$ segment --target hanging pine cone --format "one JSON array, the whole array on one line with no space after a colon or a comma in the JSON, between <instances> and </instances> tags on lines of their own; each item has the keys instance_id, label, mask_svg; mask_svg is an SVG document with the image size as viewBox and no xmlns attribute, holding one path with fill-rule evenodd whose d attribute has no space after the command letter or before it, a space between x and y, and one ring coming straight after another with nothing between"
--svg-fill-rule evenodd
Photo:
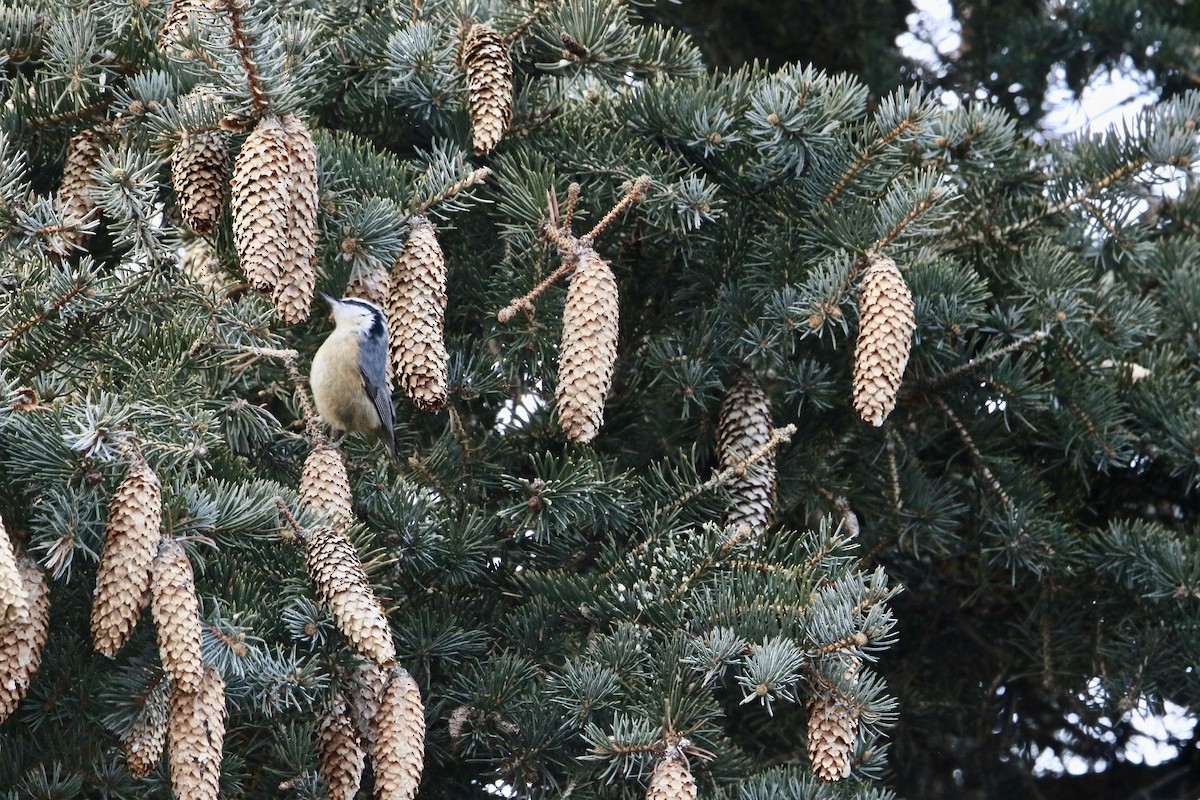
<instances>
[{"instance_id":1,"label":"hanging pine cone","mask_svg":"<svg viewBox=\"0 0 1200 800\"><path fill-rule=\"evenodd\" d=\"M171 174L173 187L185 222L198 234L212 231L220 217L228 183L229 162L227 149L228 135L222 130L185 132L173 151L171 158Z\"/></svg>"},{"instance_id":2,"label":"hanging pine cone","mask_svg":"<svg viewBox=\"0 0 1200 800\"><path fill-rule=\"evenodd\" d=\"M0 724L10 716L27 692L41 660L42 650L47 638L50 607L50 591L44 575L35 562L23 557L17 565L27 603L26 612L17 618L0 622Z\"/></svg>"},{"instance_id":3,"label":"hanging pine cone","mask_svg":"<svg viewBox=\"0 0 1200 800\"><path fill-rule=\"evenodd\" d=\"M856 716L840 696L827 689L822 688L806 702L809 714L807 731L808 751L814 774L823 780L837 781L848 776L851 769L858 725Z\"/></svg>"},{"instance_id":4,"label":"hanging pine cone","mask_svg":"<svg viewBox=\"0 0 1200 800\"><path fill-rule=\"evenodd\" d=\"M375 776L375 800L411 800L416 794L419 787L423 768L425 731L424 709L419 688L410 674L403 667L395 666L388 671L377 714L374 718L375 742L372 754L372 763Z\"/></svg>"},{"instance_id":5,"label":"hanging pine cone","mask_svg":"<svg viewBox=\"0 0 1200 800\"><path fill-rule=\"evenodd\" d=\"M284 247L286 261L281 265L279 279L274 291L273 299L283 322L296 325L308 318L313 298L316 278L316 253L318 194L317 150L310 133L297 116L289 114L280 120L289 159L287 175L290 188Z\"/></svg>"},{"instance_id":6,"label":"hanging pine cone","mask_svg":"<svg viewBox=\"0 0 1200 800\"><path fill-rule=\"evenodd\" d=\"M720 469L737 468L742 461L765 446L769 441L772 429L769 403L765 393L756 380L745 376L732 385L722 402L717 434L717 447ZM727 513L725 524L734 526L749 525L752 530L760 531L771 524L776 477L773 452L769 452L736 475L730 486L735 506Z\"/></svg>"},{"instance_id":7,"label":"hanging pine cone","mask_svg":"<svg viewBox=\"0 0 1200 800\"><path fill-rule=\"evenodd\" d=\"M156 682L146 696L142 709L134 723L123 739L127 768L134 778L144 778L158 765L165 745L167 733L167 710L169 682L164 678Z\"/></svg>"},{"instance_id":8,"label":"hanging pine cone","mask_svg":"<svg viewBox=\"0 0 1200 800\"><path fill-rule=\"evenodd\" d=\"M391 277L389 271L380 263L373 258L363 262L356 262L353 268L343 295L347 298L354 298L366 300L384 309L388 309L391 295Z\"/></svg>"},{"instance_id":9,"label":"hanging pine cone","mask_svg":"<svg viewBox=\"0 0 1200 800\"><path fill-rule=\"evenodd\" d=\"M189 31L192 20L196 21L198 27L215 24L216 16L208 6L207 0L172 0L164 28L160 34L158 45L160 50L164 52L176 50ZM177 54L186 57L191 57L190 51Z\"/></svg>"},{"instance_id":10,"label":"hanging pine cone","mask_svg":"<svg viewBox=\"0 0 1200 800\"><path fill-rule=\"evenodd\" d=\"M28 602L14 549L1 519L0 521L0 624L27 618Z\"/></svg>"},{"instance_id":11,"label":"hanging pine cone","mask_svg":"<svg viewBox=\"0 0 1200 800\"><path fill-rule=\"evenodd\" d=\"M512 66L507 46L497 32L485 25L475 24L470 29L466 38L464 49L468 91L468 109L471 122L474 154L480 156L491 152L500 141L511 121L513 104L513 83Z\"/></svg>"},{"instance_id":12,"label":"hanging pine cone","mask_svg":"<svg viewBox=\"0 0 1200 800\"><path fill-rule=\"evenodd\" d=\"M347 704L341 696L336 696L331 710L318 722L317 735L317 747L319 758L319 772L327 787L329 800L353 800L358 790L365 765L365 753L348 711Z\"/></svg>"},{"instance_id":13,"label":"hanging pine cone","mask_svg":"<svg viewBox=\"0 0 1200 800\"><path fill-rule=\"evenodd\" d=\"M225 729L225 684L217 670L210 665L204 671L198 692L192 693L182 692L176 687L172 689L169 700L168 731L168 749L171 784L176 797L191 800L217 800Z\"/></svg>"},{"instance_id":14,"label":"hanging pine cone","mask_svg":"<svg viewBox=\"0 0 1200 800\"><path fill-rule=\"evenodd\" d=\"M883 255L872 255L862 280L860 299L860 329L856 343L853 370L853 400L856 411L863 420L877 427L881 426L894 408L905 368L909 358L912 335L915 329L914 305L911 293L893 259Z\"/></svg>"},{"instance_id":15,"label":"hanging pine cone","mask_svg":"<svg viewBox=\"0 0 1200 800\"><path fill-rule=\"evenodd\" d=\"M335 527L343 526L353 519L353 500L346 467L340 451L328 445L322 445L313 449L305 460L299 486L301 502L316 514L323 515Z\"/></svg>"},{"instance_id":16,"label":"hanging pine cone","mask_svg":"<svg viewBox=\"0 0 1200 800\"><path fill-rule=\"evenodd\" d=\"M71 226L95 219L97 206L94 191L97 184L91 173L99 165L101 137L97 130L84 130L72 137L68 142L63 173L59 188L59 196L62 206L66 225ZM74 248L82 248L90 234L83 231L69 230L60 234L66 246L54 248L62 254L67 254Z\"/></svg>"},{"instance_id":17,"label":"hanging pine cone","mask_svg":"<svg viewBox=\"0 0 1200 800\"><path fill-rule=\"evenodd\" d=\"M685 758L680 754L669 750L656 764L651 776L645 800L697 800L697 787Z\"/></svg>"},{"instance_id":18,"label":"hanging pine cone","mask_svg":"<svg viewBox=\"0 0 1200 800\"><path fill-rule=\"evenodd\" d=\"M444 339L444 321L446 305L446 267L434 226L424 216L411 219L410 235L400 256L393 267L391 278L390 301L386 307L389 324L392 366L406 394L418 408L428 411L440 409L447 400L447 351Z\"/></svg>"},{"instance_id":19,"label":"hanging pine cone","mask_svg":"<svg viewBox=\"0 0 1200 800\"><path fill-rule=\"evenodd\" d=\"M374 719L378 712L383 691L388 675L376 662L367 660L360 663L353 674L352 687L349 705L349 711L360 739L364 744L368 753L373 753L375 738Z\"/></svg>"},{"instance_id":20,"label":"hanging pine cone","mask_svg":"<svg viewBox=\"0 0 1200 800\"><path fill-rule=\"evenodd\" d=\"M290 180L291 157L284 129L277 118L268 116L262 119L243 145L236 160L231 184L234 238L239 260L250 284L261 292L273 291L280 281L282 271L290 262L291 245L287 239L287 227L292 199Z\"/></svg>"},{"instance_id":21,"label":"hanging pine cone","mask_svg":"<svg viewBox=\"0 0 1200 800\"><path fill-rule=\"evenodd\" d=\"M587 443L595 437L602 425L605 400L611 385L617 348L619 307L617 286L609 265L593 249L585 248L578 253L578 261L571 279L565 303L556 396L559 421L569 440L576 443Z\"/></svg>"},{"instance_id":22,"label":"hanging pine cone","mask_svg":"<svg viewBox=\"0 0 1200 800\"><path fill-rule=\"evenodd\" d=\"M91 613L91 630L95 649L112 659L128 639L146 602L151 580L151 566L161 538L160 528L162 512L161 487L159 479L144 461L138 460L130 468L110 503L108 520L98 571Z\"/></svg>"},{"instance_id":23,"label":"hanging pine cone","mask_svg":"<svg viewBox=\"0 0 1200 800\"><path fill-rule=\"evenodd\" d=\"M202 675L200 611L191 564L182 546L172 539L162 539L152 568L151 610L156 628L160 659L174 686L185 693L198 691Z\"/></svg>"},{"instance_id":24,"label":"hanging pine cone","mask_svg":"<svg viewBox=\"0 0 1200 800\"><path fill-rule=\"evenodd\" d=\"M317 588L320 598L329 605L336 625L348 639L355 650L381 664L386 664L395 660L395 651L390 629L378 599L373 595L356 550L347 538L329 527L322 526L310 530L305 538L306 561L309 574Z\"/></svg>"}]
</instances>

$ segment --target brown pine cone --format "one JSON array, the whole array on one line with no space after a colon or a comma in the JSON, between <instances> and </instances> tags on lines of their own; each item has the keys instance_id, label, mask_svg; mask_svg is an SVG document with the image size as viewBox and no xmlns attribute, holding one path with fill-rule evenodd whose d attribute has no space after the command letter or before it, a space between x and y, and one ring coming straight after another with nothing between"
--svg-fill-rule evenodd
<instances>
[{"instance_id":1,"label":"brown pine cone","mask_svg":"<svg viewBox=\"0 0 1200 800\"><path fill-rule=\"evenodd\" d=\"M353 520L353 499L346 467L341 452L332 446L322 445L313 449L305 460L299 486L301 502L313 512L324 516L334 527L341 527Z\"/></svg>"},{"instance_id":2,"label":"brown pine cone","mask_svg":"<svg viewBox=\"0 0 1200 800\"><path fill-rule=\"evenodd\" d=\"M99 164L100 157L101 135L97 130L84 130L71 137L67 146L64 168L59 188L59 196L64 212L64 221L68 227L96 219L97 203L93 193L97 183L91 173ZM62 231L61 238L66 246L54 248L65 255L73 248L82 248L90 234L82 231Z\"/></svg>"},{"instance_id":3,"label":"brown pine cone","mask_svg":"<svg viewBox=\"0 0 1200 800\"><path fill-rule=\"evenodd\" d=\"M587 443L595 437L602 425L605 400L611 385L617 349L619 308L616 281L609 266L593 249L585 248L578 253L578 261L571 279L565 303L556 396L559 421L569 440L576 443Z\"/></svg>"},{"instance_id":4,"label":"brown pine cone","mask_svg":"<svg viewBox=\"0 0 1200 800\"><path fill-rule=\"evenodd\" d=\"M511 121L513 106L513 81L512 66L508 48L498 33L486 25L476 24L469 29L464 46L464 59L466 67L468 92L468 110L472 126L473 150L475 155L480 156L491 152L501 140Z\"/></svg>"},{"instance_id":5,"label":"brown pine cone","mask_svg":"<svg viewBox=\"0 0 1200 800\"><path fill-rule=\"evenodd\" d=\"M858 725L856 716L841 698L830 691L821 691L807 702L809 715L807 733L808 751L814 774L825 781L837 781L848 776L851 769Z\"/></svg>"},{"instance_id":6,"label":"brown pine cone","mask_svg":"<svg viewBox=\"0 0 1200 800\"><path fill-rule=\"evenodd\" d=\"M182 546L172 539L162 539L153 565L152 576L151 609L156 628L160 659L173 684L185 693L198 691L203 671L201 656L201 620L192 567Z\"/></svg>"},{"instance_id":7,"label":"brown pine cone","mask_svg":"<svg viewBox=\"0 0 1200 800\"><path fill-rule=\"evenodd\" d=\"M158 46L161 51L166 52L177 49L180 43L188 33L192 19L196 20L198 26L215 24L218 18L209 7L207 0L172 0L164 28L160 34ZM178 55L189 57L192 53L179 53Z\"/></svg>"},{"instance_id":8,"label":"brown pine cone","mask_svg":"<svg viewBox=\"0 0 1200 800\"><path fill-rule=\"evenodd\" d=\"M391 277L389 271L374 258L364 263L356 263L353 269L343 294L344 297L362 299L373 303L383 309L388 309L391 292Z\"/></svg>"},{"instance_id":9,"label":"brown pine cone","mask_svg":"<svg viewBox=\"0 0 1200 800\"><path fill-rule=\"evenodd\" d=\"M375 779L375 800L411 800L416 794L420 784L424 758L425 726L424 708L419 688L410 674L403 667L393 666L387 673L386 683L380 698L379 709L374 718L375 742L371 756Z\"/></svg>"},{"instance_id":10,"label":"brown pine cone","mask_svg":"<svg viewBox=\"0 0 1200 800\"><path fill-rule=\"evenodd\" d=\"M380 701L387 678L387 674L375 661L365 660L358 665L353 675L349 705L349 711L357 732L368 753L372 753L375 740L374 719L379 710Z\"/></svg>"},{"instance_id":11,"label":"brown pine cone","mask_svg":"<svg viewBox=\"0 0 1200 800\"><path fill-rule=\"evenodd\" d=\"M390 629L381 605L372 592L356 550L347 538L330 527L322 526L309 530L305 538L306 561L309 574L317 588L319 595L330 607L335 624L347 638L355 650L381 664L387 664L395 660L395 651Z\"/></svg>"},{"instance_id":12,"label":"brown pine cone","mask_svg":"<svg viewBox=\"0 0 1200 800\"><path fill-rule=\"evenodd\" d=\"M28 601L14 548L1 520L0 521L0 624L28 618Z\"/></svg>"},{"instance_id":13,"label":"brown pine cone","mask_svg":"<svg viewBox=\"0 0 1200 800\"><path fill-rule=\"evenodd\" d=\"M213 230L220 217L229 179L228 134L217 130L213 131L186 132L172 152L171 165L172 184L185 222L197 233L207 233Z\"/></svg>"},{"instance_id":14,"label":"brown pine cone","mask_svg":"<svg viewBox=\"0 0 1200 800\"><path fill-rule=\"evenodd\" d=\"M406 394L419 409L432 412L443 407L447 399L447 351L444 339L444 321L446 305L446 271L443 254L434 227L426 218L417 216L411 220L410 234L403 251L394 266L391 277L390 300L386 307L390 334L390 347L394 372Z\"/></svg>"},{"instance_id":15,"label":"brown pine cone","mask_svg":"<svg viewBox=\"0 0 1200 800\"><path fill-rule=\"evenodd\" d=\"M0 723L10 716L27 692L41 660L42 650L47 638L50 607L50 590L44 575L35 562L23 557L17 564L27 602L26 612L15 619L0 621Z\"/></svg>"},{"instance_id":16,"label":"brown pine cone","mask_svg":"<svg viewBox=\"0 0 1200 800\"><path fill-rule=\"evenodd\" d=\"M737 468L740 463L767 444L772 431L769 402L758 381L746 375L731 386L722 402L717 433L717 447L720 469ZM727 513L725 524L734 526L749 525L752 530L760 531L771 525L776 479L773 450L756 461L735 477L730 486L735 506Z\"/></svg>"},{"instance_id":17,"label":"brown pine cone","mask_svg":"<svg viewBox=\"0 0 1200 800\"><path fill-rule=\"evenodd\" d=\"M855 348L852 384L855 410L863 420L877 427L881 426L893 410L910 353L912 335L915 330L914 302L910 291L894 261L885 255L872 255L862 280L860 299L860 328Z\"/></svg>"},{"instance_id":18,"label":"brown pine cone","mask_svg":"<svg viewBox=\"0 0 1200 800\"><path fill-rule=\"evenodd\" d=\"M291 263L291 245L286 237L292 197L290 176L291 160L287 137L278 118L268 116L263 118L244 143L236 160L231 184L234 238L239 260L251 285L260 291L273 292L280 281L282 270Z\"/></svg>"},{"instance_id":19,"label":"brown pine cone","mask_svg":"<svg viewBox=\"0 0 1200 800\"><path fill-rule=\"evenodd\" d=\"M156 683L146 696L142 709L130 730L123 739L127 767L132 777L139 778L147 776L158 765L166 742L167 730L167 710L169 687L169 681L164 677Z\"/></svg>"},{"instance_id":20,"label":"brown pine cone","mask_svg":"<svg viewBox=\"0 0 1200 800\"><path fill-rule=\"evenodd\" d=\"M358 790L365 765L365 752L348 710L347 704L341 696L337 696L331 709L318 723L317 734L317 746L319 757L319 771L327 787L329 800L353 800Z\"/></svg>"},{"instance_id":21,"label":"brown pine cone","mask_svg":"<svg viewBox=\"0 0 1200 800\"><path fill-rule=\"evenodd\" d=\"M145 462L139 460L132 465L110 503L108 520L98 571L91 613L91 630L95 649L112 659L128 639L146 602L151 582L151 566L161 538L160 528L162 513L161 486L159 479Z\"/></svg>"},{"instance_id":22,"label":"brown pine cone","mask_svg":"<svg viewBox=\"0 0 1200 800\"><path fill-rule=\"evenodd\" d=\"M169 700L168 731L168 752L172 787L176 797L191 800L217 800L225 730L225 683L214 667L208 666L203 673L199 690L194 693L183 692L173 686Z\"/></svg>"},{"instance_id":23,"label":"brown pine cone","mask_svg":"<svg viewBox=\"0 0 1200 800\"><path fill-rule=\"evenodd\" d=\"M316 278L317 213L319 204L318 183L317 150L310 133L297 116L289 114L280 119L289 160L287 175L290 188L284 247L286 261L281 266L273 298L282 320L289 324L295 324L308 319L313 298Z\"/></svg>"},{"instance_id":24,"label":"brown pine cone","mask_svg":"<svg viewBox=\"0 0 1200 800\"><path fill-rule=\"evenodd\" d=\"M676 753L669 752L657 761L651 776L645 800L697 800L697 786L684 757Z\"/></svg>"}]
</instances>

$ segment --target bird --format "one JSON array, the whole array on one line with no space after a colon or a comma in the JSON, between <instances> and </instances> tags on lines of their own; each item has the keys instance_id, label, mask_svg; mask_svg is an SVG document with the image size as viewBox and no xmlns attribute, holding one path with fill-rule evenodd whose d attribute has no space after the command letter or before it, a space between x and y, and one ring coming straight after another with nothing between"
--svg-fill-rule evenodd
<instances>
[{"instance_id":1,"label":"bird","mask_svg":"<svg viewBox=\"0 0 1200 800\"><path fill-rule=\"evenodd\" d=\"M330 306L335 328L316 351L310 373L310 383L318 413L323 421L336 431L348 432L353 431L377 435L384 443L392 459L398 460L394 430L394 411L387 385L388 329L384 312L374 303L358 298L336 298L321 294Z\"/></svg>"}]
</instances>

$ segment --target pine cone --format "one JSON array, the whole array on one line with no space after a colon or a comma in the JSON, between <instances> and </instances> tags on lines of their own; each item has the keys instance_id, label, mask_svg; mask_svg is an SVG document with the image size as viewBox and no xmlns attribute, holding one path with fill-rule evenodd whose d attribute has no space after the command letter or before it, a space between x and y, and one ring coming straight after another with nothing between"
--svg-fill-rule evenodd
<instances>
[{"instance_id":1,"label":"pine cone","mask_svg":"<svg viewBox=\"0 0 1200 800\"><path fill-rule=\"evenodd\" d=\"M737 468L740 463L768 443L772 430L769 402L762 388L754 378L744 377L731 386L722 402L717 434L717 447L720 469ZM725 524L734 526L749 525L752 530L759 531L771 525L776 477L773 452L769 452L735 476L730 487L735 506L727 513Z\"/></svg>"},{"instance_id":2,"label":"pine cone","mask_svg":"<svg viewBox=\"0 0 1200 800\"><path fill-rule=\"evenodd\" d=\"M373 753L375 738L374 720L379 710L380 702L388 674L376 663L368 660L360 663L354 673L349 707L349 711L361 740L364 744L368 753Z\"/></svg>"},{"instance_id":3,"label":"pine cone","mask_svg":"<svg viewBox=\"0 0 1200 800\"><path fill-rule=\"evenodd\" d=\"M609 265L591 248L580 250L565 302L556 398L559 420L569 440L576 443L587 443L595 437L602 425L605 400L611 385L617 348L619 307L617 286Z\"/></svg>"},{"instance_id":4,"label":"pine cone","mask_svg":"<svg viewBox=\"0 0 1200 800\"><path fill-rule=\"evenodd\" d=\"M393 267L391 278L390 303L386 306L389 323L392 366L406 394L418 408L427 411L439 410L447 400L447 366L448 358L444 337L444 321L446 305L446 270L442 251L438 243L434 226L425 217L413 217L410 234L403 251Z\"/></svg>"},{"instance_id":5,"label":"pine cone","mask_svg":"<svg viewBox=\"0 0 1200 800\"><path fill-rule=\"evenodd\" d=\"M139 461L131 466L110 504L108 521L98 571L91 613L91 630L95 649L112 659L128 639L146 602L151 580L151 566L161 538L160 528L162 512L161 487L159 479L145 462Z\"/></svg>"},{"instance_id":6,"label":"pine cone","mask_svg":"<svg viewBox=\"0 0 1200 800\"><path fill-rule=\"evenodd\" d=\"M391 295L391 277L389 271L375 259L371 259L365 263L356 263L353 269L344 292L344 297L362 299L373 303L383 309L389 309L389 299Z\"/></svg>"},{"instance_id":7,"label":"pine cone","mask_svg":"<svg viewBox=\"0 0 1200 800\"><path fill-rule=\"evenodd\" d=\"M425 731L424 709L419 688L410 674L402 667L394 666L388 672L378 711L374 718L375 734L376 739L372 753L372 763L375 776L375 800L411 800L416 794L419 787L423 768Z\"/></svg>"},{"instance_id":8,"label":"pine cone","mask_svg":"<svg viewBox=\"0 0 1200 800\"><path fill-rule=\"evenodd\" d=\"M168 732L168 746L171 782L175 797L190 800L217 800L225 729L225 684L217 670L210 665L204 671L198 692L192 693L183 692L177 687L172 689L169 701Z\"/></svg>"},{"instance_id":9,"label":"pine cone","mask_svg":"<svg viewBox=\"0 0 1200 800\"><path fill-rule=\"evenodd\" d=\"M156 682L146 696L141 712L123 740L127 767L132 777L141 778L147 776L158 765L165 745L167 732L167 711L169 682L164 678Z\"/></svg>"},{"instance_id":10,"label":"pine cone","mask_svg":"<svg viewBox=\"0 0 1200 800\"><path fill-rule=\"evenodd\" d=\"M365 765L365 753L345 702L341 696L336 696L332 709L318 722L317 735L317 746L319 757L319 771L327 787L329 800L353 800L358 790Z\"/></svg>"},{"instance_id":11,"label":"pine cone","mask_svg":"<svg viewBox=\"0 0 1200 800\"><path fill-rule=\"evenodd\" d=\"M331 528L322 526L310 530L305 538L306 559L308 570L322 600L330 606L335 623L357 651L381 664L386 664L395 660L395 651L390 629L379 602L372 592L357 553L349 540Z\"/></svg>"},{"instance_id":12,"label":"pine cone","mask_svg":"<svg viewBox=\"0 0 1200 800\"><path fill-rule=\"evenodd\" d=\"M85 130L76 134L68 142L63 173L59 188L59 197L64 211L64 221L67 226L77 225L87 220L95 219L97 206L94 191L97 184L91 173L99 165L101 137L97 130ZM73 248L83 248L85 241L91 234L81 231L63 231L61 237L67 246L55 249L66 255Z\"/></svg>"},{"instance_id":13,"label":"pine cone","mask_svg":"<svg viewBox=\"0 0 1200 800\"><path fill-rule=\"evenodd\" d=\"M279 279L274 292L274 301L282 320L289 324L295 324L308 319L313 298L316 278L316 263L317 213L319 201L318 186L317 151L311 135L297 116L288 114L281 119L284 138L289 157L288 176L290 191L285 238L285 262L281 265Z\"/></svg>"},{"instance_id":14,"label":"pine cone","mask_svg":"<svg viewBox=\"0 0 1200 800\"><path fill-rule=\"evenodd\" d=\"M894 261L887 256L874 255L862 279L860 301L860 331L856 342L853 370L853 400L856 411L863 420L877 427L881 426L895 407L897 395L909 357L912 335L915 329L914 305L911 293Z\"/></svg>"},{"instance_id":15,"label":"pine cone","mask_svg":"<svg viewBox=\"0 0 1200 800\"><path fill-rule=\"evenodd\" d=\"M841 698L826 690L811 698L807 704L809 714L808 723L808 751L814 774L823 780L836 781L848 776L850 772L858 725L856 716Z\"/></svg>"},{"instance_id":16,"label":"pine cone","mask_svg":"<svg viewBox=\"0 0 1200 800\"><path fill-rule=\"evenodd\" d=\"M697 787L685 758L680 755L669 752L656 762L647 790L646 800L697 800Z\"/></svg>"},{"instance_id":17,"label":"pine cone","mask_svg":"<svg viewBox=\"0 0 1200 800\"><path fill-rule=\"evenodd\" d=\"M26 613L17 618L0 622L0 724L10 716L29 689L33 677L41 661L42 649L47 639L50 607L50 591L42 570L31 559L21 558L18 568L27 604Z\"/></svg>"},{"instance_id":18,"label":"pine cone","mask_svg":"<svg viewBox=\"0 0 1200 800\"><path fill-rule=\"evenodd\" d=\"M299 490L302 503L315 513L323 515L337 528L353 520L353 500L346 467L341 453L334 447L324 445L313 449L305 460L299 486Z\"/></svg>"},{"instance_id":19,"label":"pine cone","mask_svg":"<svg viewBox=\"0 0 1200 800\"><path fill-rule=\"evenodd\" d=\"M184 692L197 692L203 672L201 657L201 629L199 604L196 594L192 567L182 546L172 539L162 539L154 561L152 574L151 609L157 632L160 659L174 686Z\"/></svg>"},{"instance_id":20,"label":"pine cone","mask_svg":"<svg viewBox=\"0 0 1200 800\"><path fill-rule=\"evenodd\" d=\"M28 602L14 549L1 519L0 522L0 624L22 620L27 620Z\"/></svg>"},{"instance_id":21,"label":"pine cone","mask_svg":"<svg viewBox=\"0 0 1200 800\"><path fill-rule=\"evenodd\" d=\"M468 90L468 109L471 122L474 154L480 156L491 152L498 144L511 122L513 103L513 83L512 66L507 46L497 32L482 24L475 24L470 29L465 40L464 53Z\"/></svg>"},{"instance_id":22,"label":"pine cone","mask_svg":"<svg viewBox=\"0 0 1200 800\"><path fill-rule=\"evenodd\" d=\"M175 147L171 157L172 167L171 172L172 182L184 220L198 234L212 231L220 217L228 183L229 163L227 147L228 133L216 131L185 132L181 140Z\"/></svg>"},{"instance_id":23,"label":"pine cone","mask_svg":"<svg viewBox=\"0 0 1200 800\"><path fill-rule=\"evenodd\" d=\"M166 52L176 49L189 31L192 19L195 18L198 26L216 24L216 16L209 7L206 0L172 0L164 28L161 32L158 45L161 51ZM190 53L182 53L183 56L190 56Z\"/></svg>"},{"instance_id":24,"label":"pine cone","mask_svg":"<svg viewBox=\"0 0 1200 800\"><path fill-rule=\"evenodd\" d=\"M283 269L291 262L287 228L292 198L290 181L291 159L287 137L278 119L270 116L263 118L244 143L235 162L232 184L233 229L238 257L251 285L261 291L273 291L279 283Z\"/></svg>"}]
</instances>

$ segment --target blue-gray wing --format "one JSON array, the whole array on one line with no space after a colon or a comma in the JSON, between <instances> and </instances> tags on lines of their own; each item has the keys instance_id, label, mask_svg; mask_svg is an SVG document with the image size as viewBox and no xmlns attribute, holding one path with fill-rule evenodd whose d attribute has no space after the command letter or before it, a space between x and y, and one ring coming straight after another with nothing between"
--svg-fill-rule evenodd
<instances>
[{"instance_id":1,"label":"blue-gray wing","mask_svg":"<svg viewBox=\"0 0 1200 800\"><path fill-rule=\"evenodd\" d=\"M365 390L379 416L382 428L380 435L392 458L397 459L394 432L393 407L386 383L388 353L386 336L367 336L360 341L360 373Z\"/></svg>"}]
</instances>

